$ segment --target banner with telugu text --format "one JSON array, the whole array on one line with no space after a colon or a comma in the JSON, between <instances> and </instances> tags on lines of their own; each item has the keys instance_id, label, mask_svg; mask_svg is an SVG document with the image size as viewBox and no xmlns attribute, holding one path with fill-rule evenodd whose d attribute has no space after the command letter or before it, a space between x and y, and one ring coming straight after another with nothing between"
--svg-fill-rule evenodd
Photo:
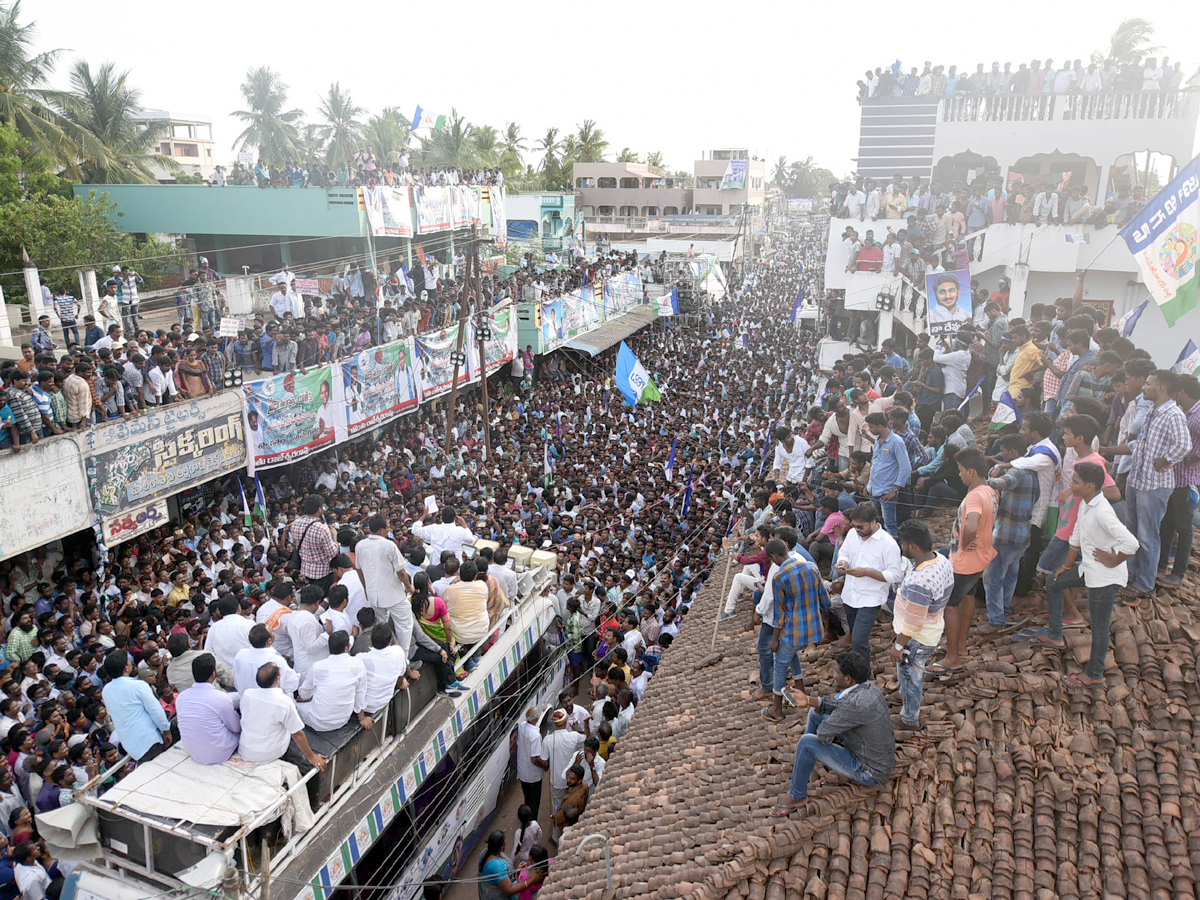
<instances>
[{"instance_id":1,"label":"banner with telugu text","mask_svg":"<svg viewBox=\"0 0 1200 900\"><path fill-rule=\"evenodd\" d=\"M413 234L412 219L409 200L409 187L396 188L384 186L363 188L367 215L373 235L411 238Z\"/></svg>"},{"instance_id":2,"label":"banner with telugu text","mask_svg":"<svg viewBox=\"0 0 1200 900\"><path fill-rule=\"evenodd\" d=\"M457 331L454 327L416 336L415 346L418 380L422 402L449 392L454 381L454 366L452 357L457 345ZM469 365L459 366L458 385L461 389L473 381ZM463 352L467 353L465 345Z\"/></svg>"},{"instance_id":3,"label":"banner with telugu text","mask_svg":"<svg viewBox=\"0 0 1200 900\"><path fill-rule=\"evenodd\" d=\"M452 222L452 199L449 187L414 187L412 191L417 214L417 229L419 233L425 233L449 229Z\"/></svg>"},{"instance_id":4,"label":"banner with telugu text","mask_svg":"<svg viewBox=\"0 0 1200 900\"><path fill-rule=\"evenodd\" d=\"M474 225L481 225L480 206L480 188L472 186L455 186L449 189L451 193L451 227L456 228L468 228Z\"/></svg>"},{"instance_id":5,"label":"banner with telugu text","mask_svg":"<svg viewBox=\"0 0 1200 900\"><path fill-rule=\"evenodd\" d=\"M333 379L333 367L328 364L309 369L304 375L298 372L271 376L243 385L249 441L255 469L268 468L296 461L346 439L346 421L342 378Z\"/></svg>"},{"instance_id":6,"label":"banner with telugu text","mask_svg":"<svg viewBox=\"0 0 1200 900\"><path fill-rule=\"evenodd\" d=\"M341 373L346 413L346 435L352 437L383 424L416 409L419 401L412 337L380 346L363 350L355 356L338 364Z\"/></svg>"},{"instance_id":7,"label":"banner with telugu text","mask_svg":"<svg viewBox=\"0 0 1200 900\"><path fill-rule=\"evenodd\" d=\"M491 334L490 339L484 342L484 352L487 360L486 367L489 375L511 362L516 357L518 350L517 321L514 309L508 308L494 313L489 316ZM477 337L474 321L470 327L470 339L469 360L472 382L478 381L480 376L480 366Z\"/></svg>"},{"instance_id":8,"label":"banner with telugu text","mask_svg":"<svg viewBox=\"0 0 1200 900\"><path fill-rule=\"evenodd\" d=\"M167 405L130 420L115 420L94 427L92 447L88 450L91 492L96 515L108 518L206 482L245 466L247 451L240 398L235 391L222 391L214 396Z\"/></svg>"}]
</instances>

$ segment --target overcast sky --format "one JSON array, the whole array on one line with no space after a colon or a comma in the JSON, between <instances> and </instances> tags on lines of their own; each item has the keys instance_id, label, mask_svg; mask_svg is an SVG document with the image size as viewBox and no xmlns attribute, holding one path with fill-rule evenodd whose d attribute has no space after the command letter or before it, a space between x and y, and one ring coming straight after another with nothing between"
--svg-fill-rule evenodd
<instances>
[{"instance_id":1,"label":"overcast sky","mask_svg":"<svg viewBox=\"0 0 1200 900\"><path fill-rule=\"evenodd\" d=\"M973 71L976 63L1083 58L1108 45L1108 35L1129 14L1150 17L1171 60L1183 59L1189 77L1200 63L1188 29L1155 6L1098 0L1083 5L1015 0L997 5L929 0L914 4L669 0L575 4L542 2L336 3L296 0L283 4L222 0L179 6L150 0L24 0L23 18L37 22L36 49L65 48L55 83L64 87L69 63L78 55L94 65L111 60L129 71L147 106L212 118L219 156L232 158L232 145L242 126L228 114L244 106L238 88L248 67L269 64L290 85L290 100L316 120L317 99L336 79L371 113L395 105L410 117L416 105L447 114L453 107L477 125L518 122L531 148L549 125L559 127L560 137L588 117L595 120L609 142L609 159L627 145L641 154L660 149L671 169L688 169L704 149L745 146L766 159L814 157L816 163L846 175L857 147L858 112L855 83L867 67L886 66L898 57L906 68L928 60Z\"/></svg>"}]
</instances>

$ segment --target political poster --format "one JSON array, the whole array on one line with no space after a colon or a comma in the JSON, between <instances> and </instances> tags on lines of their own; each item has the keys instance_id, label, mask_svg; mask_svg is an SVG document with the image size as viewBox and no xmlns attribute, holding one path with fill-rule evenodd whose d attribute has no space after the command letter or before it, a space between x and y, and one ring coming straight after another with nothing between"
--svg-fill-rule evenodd
<instances>
[{"instance_id":1,"label":"political poster","mask_svg":"<svg viewBox=\"0 0 1200 900\"><path fill-rule=\"evenodd\" d=\"M366 211L372 234L376 236L412 237L413 233L408 187L396 188L385 186L363 188Z\"/></svg>"},{"instance_id":2,"label":"political poster","mask_svg":"<svg viewBox=\"0 0 1200 900\"><path fill-rule=\"evenodd\" d=\"M564 299L561 295L552 299L542 299L541 304L542 353L544 353L559 346L564 339Z\"/></svg>"},{"instance_id":3,"label":"political poster","mask_svg":"<svg viewBox=\"0 0 1200 900\"><path fill-rule=\"evenodd\" d=\"M321 293L320 285L321 279L315 278L298 278L293 280L293 287L296 293L303 295L308 295L315 296Z\"/></svg>"},{"instance_id":4,"label":"political poster","mask_svg":"<svg viewBox=\"0 0 1200 900\"><path fill-rule=\"evenodd\" d=\"M608 319L644 302L640 273L633 271L628 271L609 278L604 283L603 293L604 301L604 318Z\"/></svg>"},{"instance_id":5,"label":"political poster","mask_svg":"<svg viewBox=\"0 0 1200 900\"><path fill-rule=\"evenodd\" d=\"M1198 239L1200 235L1200 156L1184 167L1174 179L1139 211L1120 232L1142 275L1147 289L1170 327L1197 306L1200 290Z\"/></svg>"},{"instance_id":6,"label":"political poster","mask_svg":"<svg viewBox=\"0 0 1200 900\"><path fill-rule=\"evenodd\" d=\"M491 216L491 233L498 247L504 247L507 238L506 199L503 186L492 186L487 189Z\"/></svg>"},{"instance_id":7,"label":"political poster","mask_svg":"<svg viewBox=\"0 0 1200 900\"><path fill-rule=\"evenodd\" d=\"M425 233L449 229L452 222L452 204L450 188L444 187L414 187L412 190L417 213L418 233Z\"/></svg>"},{"instance_id":8,"label":"political poster","mask_svg":"<svg viewBox=\"0 0 1200 900\"><path fill-rule=\"evenodd\" d=\"M471 186L456 186L451 188L451 222L453 228L468 228L474 225L481 225L479 188Z\"/></svg>"},{"instance_id":9,"label":"political poster","mask_svg":"<svg viewBox=\"0 0 1200 900\"><path fill-rule=\"evenodd\" d=\"M157 500L143 507L133 509L102 520L102 535L105 546L110 548L154 529L169 522L166 500Z\"/></svg>"},{"instance_id":10,"label":"political poster","mask_svg":"<svg viewBox=\"0 0 1200 900\"><path fill-rule=\"evenodd\" d=\"M744 160L730 160L728 163L719 186L719 190L732 189L743 189L745 185L748 167L748 162Z\"/></svg>"},{"instance_id":11,"label":"political poster","mask_svg":"<svg viewBox=\"0 0 1200 900\"><path fill-rule=\"evenodd\" d=\"M145 505L151 501L165 498L246 466L247 448L240 397L234 391L222 391L211 397L166 405L133 419L108 422L93 428L92 448L88 451L92 498L96 514L103 520Z\"/></svg>"},{"instance_id":12,"label":"political poster","mask_svg":"<svg viewBox=\"0 0 1200 900\"><path fill-rule=\"evenodd\" d=\"M304 375L297 372L271 376L244 385L248 435L254 468L268 468L296 461L346 438L346 419L341 378L334 380L332 367L328 364L308 370Z\"/></svg>"},{"instance_id":13,"label":"political poster","mask_svg":"<svg viewBox=\"0 0 1200 900\"><path fill-rule=\"evenodd\" d=\"M454 368L453 357L457 344L457 328L450 328L419 335L415 340L415 355L421 399L425 401L449 392L454 380ZM458 385L461 389L472 381L468 365L461 365L459 369ZM467 352L464 345L463 354Z\"/></svg>"},{"instance_id":14,"label":"political poster","mask_svg":"<svg viewBox=\"0 0 1200 900\"><path fill-rule=\"evenodd\" d=\"M514 310L509 307L489 315L490 336L484 343L487 373L491 374L511 362L516 357L518 350L517 321ZM480 363L478 353L478 343L474 321L470 328L470 361L472 381L478 381L480 372Z\"/></svg>"},{"instance_id":15,"label":"political poster","mask_svg":"<svg viewBox=\"0 0 1200 900\"><path fill-rule=\"evenodd\" d=\"M236 338L238 334L244 327L244 318L240 317L236 317L222 316L219 325L218 337L225 338Z\"/></svg>"},{"instance_id":16,"label":"political poster","mask_svg":"<svg viewBox=\"0 0 1200 900\"><path fill-rule=\"evenodd\" d=\"M412 338L366 349L354 356L340 363L346 414L346 434L351 437L376 427L415 409L418 404L418 391L413 363Z\"/></svg>"},{"instance_id":17,"label":"political poster","mask_svg":"<svg viewBox=\"0 0 1200 900\"><path fill-rule=\"evenodd\" d=\"M970 285L971 277L969 269L942 273L931 273L926 276L926 287L928 307L928 333L933 337L955 334L972 320L972 309Z\"/></svg>"}]
</instances>

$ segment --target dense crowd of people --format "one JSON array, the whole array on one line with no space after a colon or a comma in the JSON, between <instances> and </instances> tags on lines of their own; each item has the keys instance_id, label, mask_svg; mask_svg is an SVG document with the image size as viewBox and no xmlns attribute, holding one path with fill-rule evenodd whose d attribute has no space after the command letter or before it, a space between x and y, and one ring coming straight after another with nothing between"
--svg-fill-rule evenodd
<instances>
[{"instance_id":1,"label":"dense crowd of people","mask_svg":"<svg viewBox=\"0 0 1200 900\"><path fill-rule=\"evenodd\" d=\"M882 784L893 772L896 729L919 729L923 678L963 678L972 665L966 637L976 627L1063 648L1063 628L1091 628L1093 649L1087 667L1065 678L1075 690L1101 683L1113 603L1141 603L1158 580L1179 584L1190 553L1194 487L1200 480L1200 388L1196 379L1156 369L1146 353L1098 320L1076 295L1010 318L1005 296L987 301L985 326L969 323L936 346L923 334L906 353L892 340L857 348L823 374L816 368L817 334L792 321L798 296L821 297L826 235L805 226L781 239L728 300L708 306L697 329L662 323L628 340L664 396L658 403L627 407L611 383L616 348L593 359L523 358L521 379L499 379L488 411L473 393L459 398L451 441L444 445L446 404L429 405L385 427L380 437L263 474L265 512L244 523L235 483L218 483L182 520L121 544L104 566L94 553L44 548L0 563L6 627L0 792L9 803L8 832L36 900L65 867L46 858L31 814L71 803L81 783L101 791L176 743L202 764L283 759L304 771L326 764L305 738L356 721L367 730L395 691L424 676L453 697L521 599L507 553L513 542L557 553L552 599L568 664L565 689L550 709L531 708L518 732L516 765L525 803L516 835L490 834L476 874L483 898L533 894L544 877L551 851L575 825L636 714L638 704L723 549L738 556L724 614L754 603L762 716L780 722L792 707L808 710L807 733L798 741L789 796L773 812L786 816L806 804L809 777L818 761L862 784ZM92 414L91 363L142 355L116 341L59 360L37 353L2 373L11 393L24 391L31 370L50 388L68 368L78 416ZM819 694L820 678L801 667L802 650L831 643L833 693ZM983 443L964 415L977 386L1000 413ZM599 267L637 264L617 256L608 262L586 261L549 276L559 289ZM1046 579L1045 625L1020 605L1041 573ZM948 547L939 547L926 519L956 509ZM894 661L899 695L889 698L873 676ZM885 658L870 642L880 617L894 636ZM22 442L40 424L19 397ZM501 289L520 292L538 275L529 266ZM476 537L496 541L500 550L462 553ZM355 297L344 281L333 310ZM977 597L988 622L973 626ZM549 775L548 815L541 788Z\"/></svg>"},{"instance_id":2,"label":"dense crowd of people","mask_svg":"<svg viewBox=\"0 0 1200 900\"><path fill-rule=\"evenodd\" d=\"M1005 95L1054 94L1149 91L1173 92L1195 86L1196 76L1185 82L1186 73L1181 62L1172 63L1169 57L1148 56L1126 64L1107 59L1101 62L1065 59L1056 67L1053 57L1019 64L1014 72L1012 62L993 62L986 72L984 63L978 63L971 74L953 65L947 66L926 61L922 67L911 66L907 72L898 58L890 65L868 70L858 83L858 102L891 97L914 96L951 97L961 95L994 98Z\"/></svg>"}]
</instances>

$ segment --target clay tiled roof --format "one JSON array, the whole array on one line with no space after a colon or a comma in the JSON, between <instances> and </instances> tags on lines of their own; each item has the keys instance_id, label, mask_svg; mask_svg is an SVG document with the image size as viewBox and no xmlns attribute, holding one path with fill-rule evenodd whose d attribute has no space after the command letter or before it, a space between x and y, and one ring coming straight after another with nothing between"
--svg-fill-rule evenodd
<instances>
[{"instance_id":1,"label":"clay tiled roof","mask_svg":"<svg viewBox=\"0 0 1200 900\"><path fill-rule=\"evenodd\" d=\"M736 616L713 627L721 606L722 559L696 601L679 638L661 665L585 813L558 853L540 900L605 897L605 863L597 842L575 857L577 843L589 833L606 834L611 845L613 898L797 900L801 898L989 900L993 898L1194 898L1200 875L1200 780L1194 734L1200 703L1196 674L1200 589L1195 568L1180 591L1160 595L1151 608L1115 610L1105 688L1090 695L1064 690L1059 677L1087 660L1090 632L1068 631L1069 650L1060 654L1003 637L974 641L971 677L949 684L927 679L922 733L899 736L895 777L874 793L851 785L818 764L809 790L817 809L800 819L772 819L768 809L786 794L795 744L805 725L794 709L778 727L761 719L750 602L743 598ZM830 694L830 645L805 652L805 679L808 690ZM898 710L895 667L885 662L879 681ZM890 643L890 630L881 622L875 629L877 661ZM944 537L948 525L943 516L933 528Z\"/></svg>"}]
</instances>

